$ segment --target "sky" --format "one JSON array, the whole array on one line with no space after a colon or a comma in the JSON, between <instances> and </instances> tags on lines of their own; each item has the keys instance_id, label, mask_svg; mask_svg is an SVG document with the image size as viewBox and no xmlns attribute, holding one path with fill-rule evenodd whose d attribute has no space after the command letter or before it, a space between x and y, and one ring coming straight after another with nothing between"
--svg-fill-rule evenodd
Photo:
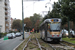
<instances>
[{"instance_id":1,"label":"sky","mask_svg":"<svg viewBox=\"0 0 75 50\"><path fill-rule=\"evenodd\" d=\"M50 12L52 9L52 7L51 7L54 1L57 2L59 0L54 0L48 1L50 0L46 0L42 1L24 1L23 4L24 2L23 8L24 6L24 18L28 17L33 16L34 12L35 13L43 15L46 15L47 13L48 10L49 12L49 6L50 8ZM11 17L14 18L18 19L22 19L22 0L10 0L10 6L11 10L10 8L11 13ZM47 6L47 8L44 7ZM49 4L46 3L51 3ZM45 13L42 13L43 12Z\"/></svg>"}]
</instances>

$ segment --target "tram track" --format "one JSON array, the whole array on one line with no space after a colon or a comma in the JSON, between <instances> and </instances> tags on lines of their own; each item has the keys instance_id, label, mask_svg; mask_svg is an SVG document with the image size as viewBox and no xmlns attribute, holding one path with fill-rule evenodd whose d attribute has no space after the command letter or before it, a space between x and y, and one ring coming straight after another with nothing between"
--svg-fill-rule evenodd
<instances>
[{"instance_id":1,"label":"tram track","mask_svg":"<svg viewBox=\"0 0 75 50\"><path fill-rule=\"evenodd\" d=\"M33 36L29 38L26 44L23 49L24 50L75 50L75 48L71 47L73 46L66 45L66 44L61 42L56 44L52 43L49 43L45 42L39 38L37 38L38 36L33 34Z\"/></svg>"},{"instance_id":2,"label":"tram track","mask_svg":"<svg viewBox=\"0 0 75 50\"><path fill-rule=\"evenodd\" d=\"M65 44L61 43L57 44L49 44L52 49L55 50L75 50L74 48Z\"/></svg>"},{"instance_id":3,"label":"tram track","mask_svg":"<svg viewBox=\"0 0 75 50\"><path fill-rule=\"evenodd\" d=\"M28 45L28 44L31 39L30 37L23 49L24 50L25 50L25 49Z\"/></svg>"},{"instance_id":4,"label":"tram track","mask_svg":"<svg viewBox=\"0 0 75 50\"><path fill-rule=\"evenodd\" d=\"M31 39L30 37L23 49L24 50L47 50L42 46L40 45L39 41L35 35L35 38L31 37ZM34 35L33 34L33 36L34 36Z\"/></svg>"},{"instance_id":5,"label":"tram track","mask_svg":"<svg viewBox=\"0 0 75 50\"><path fill-rule=\"evenodd\" d=\"M74 46L75 44L70 44L70 43L64 42L64 41L60 42L60 43L53 43L54 41L53 42L45 42L45 41L43 41L42 39L40 39L40 34L37 34L35 33L35 34L31 34L31 36L25 40L25 42L19 48L21 48L22 47L22 49L20 49L20 50L75 50ZM38 39L40 46L38 45L38 43L36 39ZM73 46L73 47L72 46ZM40 48L41 48L41 49ZM18 50L19 50L19 49Z\"/></svg>"}]
</instances>

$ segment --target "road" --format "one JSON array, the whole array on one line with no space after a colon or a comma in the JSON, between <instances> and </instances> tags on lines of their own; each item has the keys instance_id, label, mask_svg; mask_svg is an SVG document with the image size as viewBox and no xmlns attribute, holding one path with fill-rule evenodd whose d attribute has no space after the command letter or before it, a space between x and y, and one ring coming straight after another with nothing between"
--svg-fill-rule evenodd
<instances>
[{"instance_id":1,"label":"road","mask_svg":"<svg viewBox=\"0 0 75 50\"><path fill-rule=\"evenodd\" d=\"M22 36L18 37L17 37L13 39L9 39L4 41L4 39L1 43L0 41L0 50L12 50L19 44L23 41L22 38Z\"/></svg>"}]
</instances>

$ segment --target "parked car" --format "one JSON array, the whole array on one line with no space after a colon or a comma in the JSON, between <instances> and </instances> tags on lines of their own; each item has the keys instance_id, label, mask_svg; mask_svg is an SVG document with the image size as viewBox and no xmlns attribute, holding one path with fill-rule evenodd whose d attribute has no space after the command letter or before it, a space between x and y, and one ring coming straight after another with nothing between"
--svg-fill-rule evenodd
<instances>
[{"instance_id":1,"label":"parked car","mask_svg":"<svg viewBox=\"0 0 75 50\"><path fill-rule=\"evenodd\" d=\"M23 35L23 31L22 33L21 31L21 35ZM24 32L26 34L28 32Z\"/></svg>"},{"instance_id":2,"label":"parked car","mask_svg":"<svg viewBox=\"0 0 75 50\"><path fill-rule=\"evenodd\" d=\"M16 35L16 37L21 36L21 33L17 32Z\"/></svg>"},{"instance_id":3,"label":"parked car","mask_svg":"<svg viewBox=\"0 0 75 50\"><path fill-rule=\"evenodd\" d=\"M21 35L23 35L23 32L21 32Z\"/></svg>"},{"instance_id":4,"label":"parked car","mask_svg":"<svg viewBox=\"0 0 75 50\"><path fill-rule=\"evenodd\" d=\"M62 29L61 32L62 34L67 31L66 29Z\"/></svg>"},{"instance_id":5,"label":"parked car","mask_svg":"<svg viewBox=\"0 0 75 50\"><path fill-rule=\"evenodd\" d=\"M67 30L65 29L64 29L62 31L61 30L62 36L68 36L69 35Z\"/></svg>"},{"instance_id":6,"label":"parked car","mask_svg":"<svg viewBox=\"0 0 75 50\"><path fill-rule=\"evenodd\" d=\"M13 35L10 33L5 35L9 38L7 39L13 39Z\"/></svg>"},{"instance_id":7,"label":"parked car","mask_svg":"<svg viewBox=\"0 0 75 50\"><path fill-rule=\"evenodd\" d=\"M25 34L27 33L26 31Z\"/></svg>"},{"instance_id":8,"label":"parked car","mask_svg":"<svg viewBox=\"0 0 75 50\"><path fill-rule=\"evenodd\" d=\"M68 36L69 35L67 30L66 32L65 30L65 35Z\"/></svg>"},{"instance_id":9,"label":"parked car","mask_svg":"<svg viewBox=\"0 0 75 50\"><path fill-rule=\"evenodd\" d=\"M10 33L14 36L12 37L15 38L16 37L15 33Z\"/></svg>"}]
</instances>

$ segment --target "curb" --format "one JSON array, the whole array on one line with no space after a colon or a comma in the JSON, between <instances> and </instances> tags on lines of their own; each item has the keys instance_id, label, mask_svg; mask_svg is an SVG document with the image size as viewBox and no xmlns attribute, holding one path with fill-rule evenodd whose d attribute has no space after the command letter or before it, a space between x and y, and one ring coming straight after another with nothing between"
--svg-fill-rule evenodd
<instances>
[{"instance_id":1,"label":"curb","mask_svg":"<svg viewBox=\"0 0 75 50\"><path fill-rule=\"evenodd\" d=\"M16 50L17 46L18 48L19 46L20 45L26 40L23 40L20 44L15 47L13 50Z\"/></svg>"}]
</instances>

